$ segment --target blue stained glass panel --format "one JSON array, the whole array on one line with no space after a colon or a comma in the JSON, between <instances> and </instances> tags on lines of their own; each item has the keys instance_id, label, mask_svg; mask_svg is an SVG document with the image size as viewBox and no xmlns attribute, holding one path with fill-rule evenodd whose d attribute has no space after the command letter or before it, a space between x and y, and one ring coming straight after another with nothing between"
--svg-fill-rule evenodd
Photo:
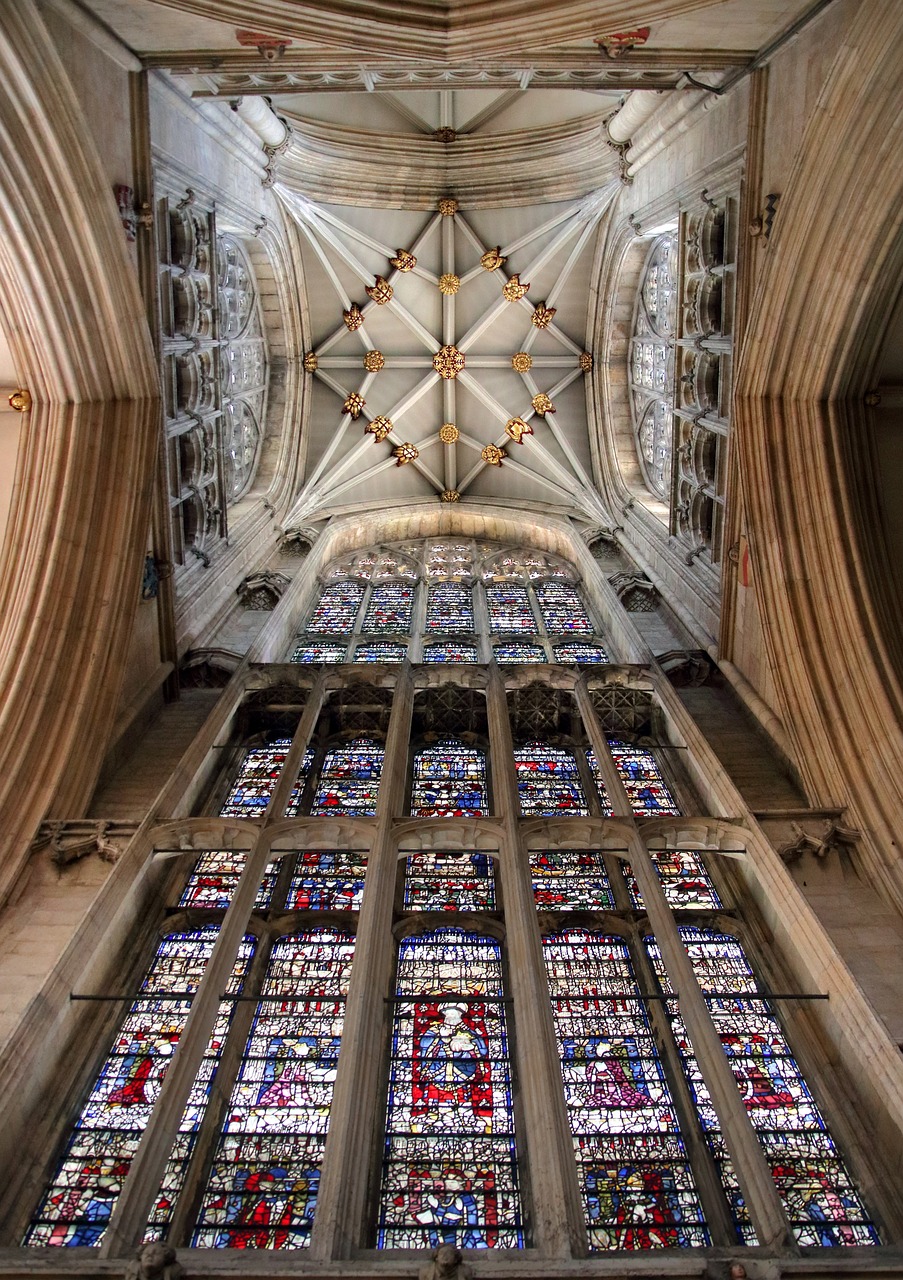
<instances>
[{"instance_id":1,"label":"blue stained glass panel","mask_svg":"<svg viewBox=\"0 0 903 1280\"><path fill-rule=\"evenodd\" d=\"M568 1115L576 1152L591 1249L609 1251L701 1246L710 1243L695 1183L644 1003L637 999L639 992L626 943L619 938L572 927L543 940Z\"/></svg>"},{"instance_id":2,"label":"blue stained glass panel","mask_svg":"<svg viewBox=\"0 0 903 1280\"><path fill-rule=\"evenodd\" d=\"M596 850L561 849L532 852L530 858L535 903L538 910L614 910L616 905L601 852Z\"/></svg>"},{"instance_id":3,"label":"blue stained glass panel","mask_svg":"<svg viewBox=\"0 0 903 1280\"><path fill-rule=\"evenodd\" d=\"M426 626L428 630L441 632L470 633L474 631L473 603L471 589L465 585L453 582L442 582L431 586L429 590L426 620Z\"/></svg>"},{"instance_id":4,"label":"blue stained glass panel","mask_svg":"<svg viewBox=\"0 0 903 1280\"><path fill-rule=\"evenodd\" d=\"M307 627L307 632L346 635L352 631L360 604L364 593L364 587L361 583L346 581L331 585L325 588Z\"/></svg>"},{"instance_id":5,"label":"blue stained glass panel","mask_svg":"<svg viewBox=\"0 0 903 1280\"><path fill-rule=\"evenodd\" d=\"M314 929L275 942L242 1064L232 1095L192 1243L195 1247L261 1249L301 1248L309 1245L342 1031L345 1004L354 950L354 936L334 929Z\"/></svg>"},{"instance_id":6,"label":"blue stained glass panel","mask_svg":"<svg viewBox=\"0 0 903 1280\"><path fill-rule=\"evenodd\" d=\"M404 909L411 911L482 911L495 909L495 887L493 859L486 853L453 851L445 852L429 850L412 854L407 857L404 893Z\"/></svg>"},{"instance_id":7,"label":"blue stained glass panel","mask_svg":"<svg viewBox=\"0 0 903 1280\"><path fill-rule=\"evenodd\" d=\"M514 755L522 816L587 816L589 812L573 751L554 747L538 742L532 742L515 749Z\"/></svg>"},{"instance_id":8,"label":"blue stained glass panel","mask_svg":"<svg viewBox=\"0 0 903 1280\"><path fill-rule=\"evenodd\" d=\"M494 584L486 586L486 595L491 632L495 634L507 633L537 635L537 628L526 589L522 586L514 584Z\"/></svg>"},{"instance_id":9,"label":"blue stained glass panel","mask_svg":"<svg viewBox=\"0 0 903 1280\"><path fill-rule=\"evenodd\" d=\"M388 583L372 587L372 592L362 627L363 632L387 634L396 633L407 633L410 629L414 589L412 585L405 583Z\"/></svg>"},{"instance_id":10,"label":"blue stained glass panel","mask_svg":"<svg viewBox=\"0 0 903 1280\"><path fill-rule=\"evenodd\" d=\"M152 963L77 1120L61 1162L24 1238L26 1246L96 1246L101 1242L189 1014L191 1002L217 939L217 925L186 933L173 933L161 939ZM203 1116L236 1003L223 1001L199 1073L192 1088L158 1196L151 1211L149 1235L165 1235ZM254 948L254 940L247 938L242 942L228 987L229 995L239 994Z\"/></svg>"},{"instance_id":11,"label":"blue stained glass panel","mask_svg":"<svg viewBox=\"0 0 903 1280\"><path fill-rule=\"evenodd\" d=\"M417 753L414 758L411 804L411 817L482 817L487 812L486 782L486 757L483 751L451 738Z\"/></svg>"},{"instance_id":12,"label":"blue stained glass panel","mask_svg":"<svg viewBox=\"0 0 903 1280\"><path fill-rule=\"evenodd\" d=\"M433 663L476 663L478 659L477 645L450 640L424 645L422 656L424 662Z\"/></svg>"},{"instance_id":13,"label":"blue stained glass panel","mask_svg":"<svg viewBox=\"0 0 903 1280\"><path fill-rule=\"evenodd\" d=\"M288 737L276 740L265 746L252 748L246 752L238 775L220 811L220 816L259 817L263 815L282 770L291 741Z\"/></svg>"},{"instance_id":14,"label":"blue stained glass panel","mask_svg":"<svg viewBox=\"0 0 903 1280\"><path fill-rule=\"evenodd\" d=\"M298 643L290 659L291 663L339 663L345 660L346 644L323 641L322 643L304 638Z\"/></svg>"},{"instance_id":15,"label":"blue stained glass panel","mask_svg":"<svg viewBox=\"0 0 903 1280\"><path fill-rule=\"evenodd\" d=\"M536 595L547 630L552 634L570 632L591 634L594 630L579 593L575 587L567 583L557 581L544 583L536 588Z\"/></svg>"},{"instance_id":16,"label":"blue stained glass panel","mask_svg":"<svg viewBox=\"0 0 903 1280\"><path fill-rule=\"evenodd\" d=\"M651 858L660 878L666 899L673 909L719 910L724 907L718 896L699 853L694 851L651 851ZM634 908L641 910L645 909L642 896L631 868L627 863L623 867Z\"/></svg>"},{"instance_id":17,"label":"blue stained glass panel","mask_svg":"<svg viewBox=\"0 0 903 1280\"><path fill-rule=\"evenodd\" d=\"M680 815L680 811L664 780L652 751L612 738L608 738L609 749L628 795L633 813L644 816L656 816L660 814Z\"/></svg>"},{"instance_id":18,"label":"blue stained glass panel","mask_svg":"<svg viewBox=\"0 0 903 1280\"><path fill-rule=\"evenodd\" d=\"M541 646L513 642L515 643L499 644L492 649L492 654L498 664L503 665L511 665L521 663L547 663L547 655Z\"/></svg>"},{"instance_id":19,"label":"blue stained glass panel","mask_svg":"<svg viewBox=\"0 0 903 1280\"><path fill-rule=\"evenodd\" d=\"M407 645L388 642L372 642L370 643L359 643L350 659L355 662L380 663L398 663L403 662L407 654Z\"/></svg>"},{"instance_id":20,"label":"blue stained glass panel","mask_svg":"<svg viewBox=\"0 0 903 1280\"><path fill-rule=\"evenodd\" d=\"M379 784L384 756L384 747L369 738L359 738L341 747L332 748L326 755L311 810L313 816L329 815L370 816L375 815Z\"/></svg>"},{"instance_id":21,"label":"blue stained glass panel","mask_svg":"<svg viewBox=\"0 0 903 1280\"><path fill-rule=\"evenodd\" d=\"M553 646L556 661L563 663L610 663L610 657L604 648L600 645L587 642L575 642Z\"/></svg>"},{"instance_id":22,"label":"blue stained glass panel","mask_svg":"<svg viewBox=\"0 0 903 1280\"><path fill-rule=\"evenodd\" d=\"M461 1248L516 1248L524 1245L517 1172L512 1091L499 943L482 936L450 927L403 940L399 948L383 1170L377 1238L378 1248L435 1248L446 1242Z\"/></svg>"},{"instance_id":23,"label":"blue stained glass panel","mask_svg":"<svg viewBox=\"0 0 903 1280\"><path fill-rule=\"evenodd\" d=\"M365 852L352 850L318 850L299 852L286 905L286 910L359 910L363 894L367 860Z\"/></svg>"}]
</instances>

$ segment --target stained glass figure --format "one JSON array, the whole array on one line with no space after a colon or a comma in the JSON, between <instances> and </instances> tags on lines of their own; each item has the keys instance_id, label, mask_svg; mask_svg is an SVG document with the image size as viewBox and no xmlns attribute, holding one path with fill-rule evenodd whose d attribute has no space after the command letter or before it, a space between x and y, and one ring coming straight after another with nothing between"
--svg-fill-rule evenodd
<instances>
[{"instance_id":1,"label":"stained glass figure","mask_svg":"<svg viewBox=\"0 0 903 1280\"><path fill-rule=\"evenodd\" d=\"M600 645L587 642L576 642L553 646L556 661L563 663L610 663L610 657L604 648Z\"/></svg>"},{"instance_id":2,"label":"stained glass figure","mask_svg":"<svg viewBox=\"0 0 903 1280\"><path fill-rule=\"evenodd\" d=\"M285 811L285 817L296 817L300 813L308 774L313 760L313 749L308 749L305 753Z\"/></svg>"},{"instance_id":3,"label":"stained glass figure","mask_svg":"<svg viewBox=\"0 0 903 1280\"><path fill-rule=\"evenodd\" d=\"M246 851L207 851L200 856L178 902L179 907L212 910L226 910L230 904L247 859ZM268 864L255 900L255 910L264 910L269 907L278 866L277 862Z\"/></svg>"},{"instance_id":4,"label":"stained glass figure","mask_svg":"<svg viewBox=\"0 0 903 1280\"><path fill-rule=\"evenodd\" d=\"M372 642L370 643L359 643L350 660L354 662L381 663L398 663L403 662L407 654L407 645L388 642Z\"/></svg>"},{"instance_id":5,"label":"stained glass figure","mask_svg":"<svg viewBox=\"0 0 903 1280\"><path fill-rule=\"evenodd\" d=\"M589 812L574 752L533 741L516 748L514 756L522 816L587 816Z\"/></svg>"},{"instance_id":6,"label":"stained glass figure","mask_svg":"<svg viewBox=\"0 0 903 1280\"><path fill-rule=\"evenodd\" d=\"M38 1246L96 1246L101 1242L189 1014L191 1002L216 941L218 927L212 926L192 932L171 934L161 939L154 959L77 1120L54 1179L45 1194L25 1236L24 1244ZM160 1191L150 1215L149 1233L154 1236L165 1234L207 1104L208 1095L236 1003L224 1000L184 1113ZM228 988L229 995L239 994L255 943L247 937L241 945Z\"/></svg>"},{"instance_id":7,"label":"stained glass figure","mask_svg":"<svg viewBox=\"0 0 903 1280\"><path fill-rule=\"evenodd\" d=\"M426 628L431 631L459 633L472 633L474 629L473 601L470 588L457 582L441 582L431 586L429 590L426 620Z\"/></svg>"},{"instance_id":8,"label":"stained glass figure","mask_svg":"<svg viewBox=\"0 0 903 1280\"><path fill-rule=\"evenodd\" d=\"M262 817L282 770L291 741L288 737L276 740L265 746L253 748L246 752L238 775L220 811L220 816Z\"/></svg>"},{"instance_id":9,"label":"stained glass figure","mask_svg":"<svg viewBox=\"0 0 903 1280\"><path fill-rule=\"evenodd\" d=\"M594 630L578 591L574 586L561 581L545 582L536 588L536 595L547 630L551 633L562 633L571 632L591 634Z\"/></svg>"},{"instance_id":10,"label":"stained glass figure","mask_svg":"<svg viewBox=\"0 0 903 1280\"><path fill-rule=\"evenodd\" d=\"M300 852L297 857L286 906L286 910L359 910L363 894L367 860L365 852L353 850L318 850Z\"/></svg>"},{"instance_id":11,"label":"stained glass figure","mask_svg":"<svg viewBox=\"0 0 903 1280\"><path fill-rule=\"evenodd\" d=\"M378 743L368 738L358 738L344 746L333 748L326 755L311 810L313 816L327 815L370 816L375 815L378 790L385 749Z\"/></svg>"},{"instance_id":12,"label":"stained glass figure","mask_svg":"<svg viewBox=\"0 0 903 1280\"><path fill-rule=\"evenodd\" d=\"M567 1107L583 1193L590 1246L593 1250L640 1250L708 1245L709 1240L693 1176L645 1006L641 1000L626 943L620 938L571 927L543 940Z\"/></svg>"},{"instance_id":13,"label":"stained glass figure","mask_svg":"<svg viewBox=\"0 0 903 1280\"><path fill-rule=\"evenodd\" d=\"M738 939L711 929L680 926L680 934L701 987L752 1124L756 1130L797 1241L801 1246L844 1246L879 1244L878 1235L794 1058L781 1027L766 1001L759 997L759 986Z\"/></svg>"},{"instance_id":14,"label":"stained glass figure","mask_svg":"<svg viewBox=\"0 0 903 1280\"><path fill-rule=\"evenodd\" d=\"M668 904L674 909L718 910L723 908L700 855L697 851L651 851L651 858L659 876ZM644 910L643 900L631 867L625 863L623 867L634 908Z\"/></svg>"},{"instance_id":15,"label":"stained glass figure","mask_svg":"<svg viewBox=\"0 0 903 1280\"><path fill-rule=\"evenodd\" d=\"M505 644L497 644L492 651L492 655L499 665L511 665L521 663L547 663L547 656L544 649L540 646L514 642Z\"/></svg>"},{"instance_id":16,"label":"stained glass figure","mask_svg":"<svg viewBox=\"0 0 903 1280\"><path fill-rule=\"evenodd\" d=\"M405 633L410 630L414 588L408 583L388 583L373 587L362 628L363 632L384 634L397 633Z\"/></svg>"},{"instance_id":17,"label":"stained glass figure","mask_svg":"<svg viewBox=\"0 0 903 1280\"><path fill-rule=\"evenodd\" d=\"M477 645L468 643L451 640L424 645L422 653L423 662L431 663L476 663L478 659Z\"/></svg>"},{"instance_id":18,"label":"stained glass figure","mask_svg":"<svg viewBox=\"0 0 903 1280\"><path fill-rule=\"evenodd\" d=\"M364 586L358 582L343 581L326 587L307 626L307 631L313 633L347 635L352 631L364 593Z\"/></svg>"},{"instance_id":19,"label":"stained glass figure","mask_svg":"<svg viewBox=\"0 0 903 1280\"><path fill-rule=\"evenodd\" d=\"M404 895L404 909L411 911L475 911L494 910L496 903L493 859L486 853L451 851L422 851L407 856Z\"/></svg>"},{"instance_id":20,"label":"stained glass figure","mask_svg":"<svg viewBox=\"0 0 903 1280\"><path fill-rule=\"evenodd\" d=\"M486 596L491 632L495 634L507 633L533 635L537 634L537 628L526 589L522 586L514 584L494 584L486 586Z\"/></svg>"},{"instance_id":21,"label":"stained glass figure","mask_svg":"<svg viewBox=\"0 0 903 1280\"><path fill-rule=\"evenodd\" d=\"M464 544L437 544L430 549L427 555L426 571L430 577L460 577L471 574L473 564L473 556L470 547Z\"/></svg>"},{"instance_id":22,"label":"stained glass figure","mask_svg":"<svg viewBox=\"0 0 903 1280\"><path fill-rule=\"evenodd\" d=\"M451 1242L459 1248L516 1248L524 1246L517 1172L512 1091L499 943L461 929L445 928L402 940L399 949L383 1171L377 1238L377 1247L425 1249Z\"/></svg>"},{"instance_id":23,"label":"stained glass figure","mask_svg":"<svg viewBox=\"0 0 903 1280\"><path fill-rule=\"evenodd\" d=\"M625 788L634 814L645 816L656 816L660 814L680 815L680 811L665 782L652 751L609 737L608 744L615 764ZM593 760L590 767L595 768Z\"/></svg>"},{"instance_id":24,"label":"stained glass figure","mask_svg":"<svg viewBox=\"0 0 903 1280\"><path fill-rule=\"evenodd\" d=\"M601 852L596 850L561 849L532 852L530 858L535 903L538 910L558 910L581 911L614 910L616 905Z\"/></svg>"},{"instance_id":25,"label":"stained glass figure","mask_svg":"<svg viewBox=\"0 0 903 1280\"><path fill-rule=\"evenodd\" d=\"M342 1031L345 1004L354 950L353 935L325 927L280 939L274 945L239 1075L233 1090L192 1243L195 1247L261 1249L301 1248L309 1245Z\"/></svg>"},{"instance_id":26,"label":"stained glass figure","mask_svg":"<svg viewBox=\"0 0 903 1280\"><path fill-rule=\"evenodd\" d=\"M345 660L346 644L326 641L320 642L303 638L297 645L290 658L291 663L339 663Z\"/></svg>"},{"instance_id":27,"label":"stained glass figure","mask_svg":"<svg viewBox=\"0 0 903 1280\"><path fill-rule=\"evenodd\" d=\"M455 739L446 739L434 746L422 750L414 756L411 808L411 817L479 817L487 813L486 774L486 757L482 750L468 746Z\"/></svg>"}]
</instances>

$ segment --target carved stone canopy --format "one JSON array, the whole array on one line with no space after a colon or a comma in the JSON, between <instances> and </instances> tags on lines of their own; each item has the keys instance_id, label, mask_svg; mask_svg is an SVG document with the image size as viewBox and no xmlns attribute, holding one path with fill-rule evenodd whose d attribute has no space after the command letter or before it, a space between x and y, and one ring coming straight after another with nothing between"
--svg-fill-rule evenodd
<instances>
[{"instance_id":1,"label":"carved stone canopy","mask_svg":"<svg viewBox=\"0 0 903 1280\"><path fill-rule=\"evenodd\" d=\"M245 608L258 610L273 611L291 580L285 575L276 571L262 571L245 578L236 590L241 603Z\"/></svg>"}]
</instances>

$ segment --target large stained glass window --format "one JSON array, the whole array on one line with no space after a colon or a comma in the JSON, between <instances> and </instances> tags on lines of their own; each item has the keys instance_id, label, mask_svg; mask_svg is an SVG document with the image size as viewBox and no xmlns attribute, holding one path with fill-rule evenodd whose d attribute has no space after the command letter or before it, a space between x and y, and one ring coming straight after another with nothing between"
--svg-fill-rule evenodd
<instances>
[{"instance_id":1,"label":"large stained glass window","mask_svg":"<svg viewBox=\"0 0 903 1280\"><path fill-rule=\"evenodd\" d=\"M377 1244L381 1248L435 1248L447 1242L461 1248L518 1248L524 1244L516 1159L513 1103L500 949L496 941L462 929L447 928L401 940L393 1012L389 1091Z\"/></svg>"},{"instance_id":2,"label":"large stained glass window","mask_svg":"<svg viewBox=\"0 0 903 1280\"><path fill-rule=\"evenodd\" d=\"M538 632L526 588L513 584L494 584L486 587L486 595L491 633L528 634L533 635Z\"/></svg>"},{"instance_id":3,"label":"large stained glass window","mask_svg":"<svg viewBox=\"0 0 903 1280\"><path fill-rule=\"evenodd\" d=\"M445 852L430 850L408 855L405 869L404 908L409 911L473 911L494 910L496 903L493 859L486 853L453 851Z\"/></svg>"},{"instance_id":4,"label":"large stained glass window","mask_svg":"<svg viewBox=\"0 0 903 1280\"><path fill-rule=\"evenodd\" d=\"M663 1068L624 940L571 927L543 940L568 1114L576 1152L590 1244L592 1250L636 1250L709 1244L709 1237Z\"/></svg>"},{"instance_id":5,"label":"large stained glass window","mask_svg":"<svg viewBox=\"0 0 903 1280\"><path fill-rule=\"evenodd\" d=\"M530 859L535 903L539 910L614 910L616 905L602 854L595 850L560 849L531 852Z\"/></svg>"},{"instance_id":6,"label":"large stained glass window","mask_svg":"<svg viewBox=\"0 0 903 1280\"><path fill-rule=\"evenodd\" d=\"M307 631L314 633L347 634L351 632L364 594L364 587L361 583L345 581L326 587L308 624Z\"/></svg>"},{"instance_id":7,"label":"large stained glass window","mask_svg":"<svg viewBox=\"0 0 903 1280\"><path fill-rule=\"evenodd\" d=\"M573 632L591 634L594 630L578 591L573 585L557 581L546 583L536 588L536 595L547 630L551 633Z\"/></svg>"},{"instance_id":8,"label":"large stained glass window","mask_svg":"<svg viewBox=\"0 0 903 1280\"><path fill-rule=\"evenodd\" d=\"M473 600L470 588L462 584L451 582L442 582L431 586L429 590L426 620L426 628L431 631L461 633L471 633L474 629Z\"/></svg>"},{"instance_id":9,"label":"large stained glass window","mask_svg":"<svg viewBox=\"0 0 903 1280\"><path fill-rule=\"evenodd\" d=\"M422 655L423 661L427 663L476 663L478 659L477 645L451 640L424 645Z\"/></svg>"},{"instance_id":10,"label":"large stained glass window","mask_svg":"<svg viewBox=\"0 0 903 1280\"><path fill-rule=\"evenodd\" d=\"M364 663L401 663L407 655L407 645L388 642L359 643L352 657L352 661Z\"/></svg>"},{"instance_id":11,"label":"large stained glass window","mask_svg":"<svg viewBox=\"0 0 903 1280\"><path fill-rule=\"evenodd\" d=\"M628 796L633 813L639 816L656 816L660 814L678 815L680 811L665 782L652 751L609 737L608 743L611 754ZM592 769L598 774L594 755L589 761Z\"/></svg>"},{"instance_id":12,"label":"large stained glass window","mask_svg":"<svg viewBox=\"0 0 903 1280\"><path fill-rule=\"evenodd\" d=\"M238 775L220 811L220 816L262 817L281 773L291 741L288 737L276 740L265 746L252 748L246 752Z\"/></svg>"},{"instance_id":13,"label":"large stained glass window","mask_svg":"<svg viewBox=\"0 0 903 1280\"><path fill-rule=\"evenodd\" d=\"M296 860L286 905L286 910L357 910L362 900L367 862L365 852L353 850L317 850L299 852Z\"/></svg>"},{"instance_id":14,"label":"large stained glass window","mask_svg":"<svg viewBox=\"0 0 903 1280\"><path fill-rule=\"evenodd\" d=\"M212 910L226 910L231 902L246 862L247 854L243 851L207 851L202 854L198 860L178 903L179 907ZM257 894L255 910L264 910L269 907L278 866L276 861L267 867Z\"/></svg>"},{"instance_id":15,"label":"large stained glass window","mask_svg":"<svg viewBox=\"0 0 903 1280\"><path fill-rule=\"evenodd\" d=\"M751 1121L759 1137L797 1241L804 1246L845 1246L878 1243L878 1236L809 1089L802 1076L779 1023L764 1000L740 942L733 936L711 929L681 926L680 934L691 961ZM649 948L659 970L662 961L653 945Z\"/></svg>"},{"instance_id":16,"label":"large stained glass window","mask_svg":"<svg viewBox=\"0 0 903 1280\"><path fill-rule=\"evenodd\" d=\"M384 755L384 747L369 738L358 738L343 746L334 748L327 752L311 809L311 815L373 816L376 811L377 796Z\"/></svg>"},{"instance_id":17,"label":"large stained glass window","mask_svg":"<svg viewBox=\"0 0 903 1280\"><path fill-rule=\"evenodd\" d=\"M674 909L720 910L723 906L698 852L692 851L652 851L651 858L659 877L667 902ZM624 870L633 904L639 910L645 909L642 896L630 866L625 863Z\"/></svg>"},{"instance_id":18,"label":"large stained glass window","mask_svg":"<svg viewBox=\"0 0 903 1280\"><path fill-rule=\"evenodd\" d=\"M544 663L548 660L545 651L541 646L514 642L495 645L491 653L499 665L512 665L520 663Z\"/></svg>"},{"instance_id":19,"label":"large stained glass window","mask_svg":"<svg viewBox=\"0 0 903 1280\"><path fill-rule=\"evenodd\" d=\"M259 1249L299 1248L309 1245L342 1031L345 1002L354 950L354 936L334 929L313 929L275 942L237 1081L233 1090L192 1243L199 1247Z\"/></svg>"},{"instance_id":20,"label":"large stained glass window","mask_svg":"<svg viewBox=\"0 0 903 1280\"><path fill-rule=\"evenodd\" d=\"M95 1246L100 1243L147 1124L190 1011L191 1002L217 939L216 925L194 931L173 933L161 939L154 959L82 1109L55 1176L41 1202L23 1243L45 1246ZM160 1190L151 1213L149 1235L165 1234L206 1109L210 1089L236 1003L230 998L221 1004L199 1073L192 1088ZM253 939L242 941L227 991L229 996L238 995L253 952Z\"/></svg>"},{"instance_id":21,"label":"large stained glass window","mask_svg":"<svg viewBox=\"0 0 903 1280\"><path fill-rule=\"evenodd\" d=\"M413 587L406 583L389 583L373 587L361 630L371 633L404 633L410 631L413 600Z\"/></svg>"},{"instance_id":22,"label":"large stained glass window","mask_svg":"<svg viewBox=\"0 0 903 1280\"><path fill-rule=\"evenodd\" d=\"M600 645L587 642L574 642L554 646L555 660L562 663L607 663L611 660L606 650Z\"/></svg>"},{"instance_id":23,"label":"large stained glass window","mask_svg":"<svg viewBox=\"0 0 903 1280\"><path fill-rule=\"evenodd\" d=\"M411 817L482 817L487 811L486 776L486 757L483 751L454 739L446 739L434 746L419 751L414 758L411 803Z\"/></svg>"},{"instance_id":24,"label":"large stained glass window","mask_svg":"<svg viewBox=\"0 0 903 1280\"><path fill-rule=\"evenodd\" d=\"M522 816L587 816L589 811L574 752L537 742L532 742L516 748L514 754Z\"/></svg>"},{"instance_id":25,"label":"large stained glass window","mask_svg":"<svg viewBox=\"0 0 903 1280\"><path fill-rule=\"evenodd\" d=\"M293 663L339 663L345 660L346 644L325 641L320 642L303 639L297 644L289 660Z\"/></svg>"},{"instance_id":26,"label":"large stained glass window","mask_svg":"<svg viewBox=\"0 0 903 1280\"><path fill-rule=\"evenodd\" d=\"M304 797L308 774L313 761L313 749L308 749L305 753L285 811L285 817L296 817L300 813Z\"/></svg>"}]
</instances>

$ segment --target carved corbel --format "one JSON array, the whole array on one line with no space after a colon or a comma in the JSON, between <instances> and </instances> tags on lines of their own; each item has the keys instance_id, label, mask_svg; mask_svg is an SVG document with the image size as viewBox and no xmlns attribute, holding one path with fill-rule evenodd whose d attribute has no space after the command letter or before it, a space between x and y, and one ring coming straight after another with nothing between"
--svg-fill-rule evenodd
<instances>
[{"instance_id":1,"label":"carved corbel","mask_svg":"<svg viewBox=\"0 0 903 1280\"><path fill-rule=\"evenodd\" d=\"M842 827L836 820L826 820L824 835L820 837L804 830L797 822L791 823L791 828L796 838L779 847L778 854L788 864L797 860L805 853L811 853L821 861L828 857L831 853L849 851L861 840L861 833L855 829Z\"/></svg>"},{"instance_id":2,"label":"carved corbel","mask_svg":"<svg viewBox=\"0 0 903 1280\"><path fill-rule=\"evenodd\" d=\"M319 531L312 526L299 526L286 529L282 536L279 549L285 554L301 556L308 553L319 535Z\"/></svg>"},{"instance_id":3,"label":"carved corbel","mask_svg":"<svg viewBox=\"0 0 903 1280\"><path fill-rule=\"evenodd\" d=\"M275 571L262 571L245 578L236 590L240 601L245 608L258 610L273 611L291 580L285 575Z\"/></svg>"}]
</instances>

